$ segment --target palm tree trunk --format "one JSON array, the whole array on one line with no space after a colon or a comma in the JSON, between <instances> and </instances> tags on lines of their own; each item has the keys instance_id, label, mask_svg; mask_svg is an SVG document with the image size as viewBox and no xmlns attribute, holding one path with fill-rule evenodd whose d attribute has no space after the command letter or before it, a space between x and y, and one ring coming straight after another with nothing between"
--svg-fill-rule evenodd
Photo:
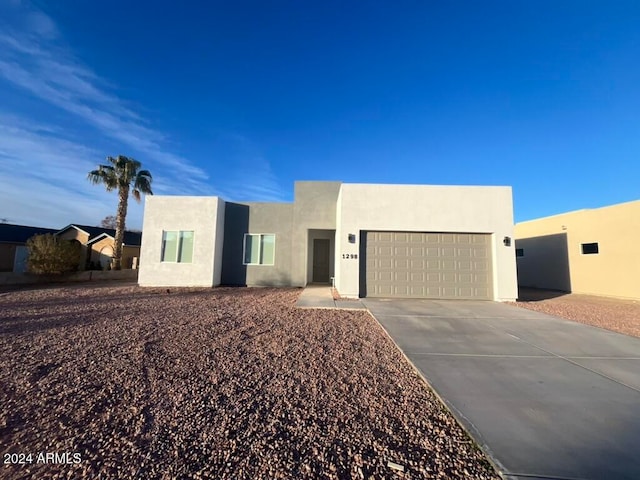
<instances>
[{"instance_id":1,"label":"palm tree trunk","mask_svg":"<svg viewBox=\"0 0 640 480\"><path fill-rule=\"evenodd\" d=\"M116 221L114 253L111 266L113 270L121 270L122 266L121 264L123 245L125 226L125 219L127 214L129 190L129 185L125 186L121 186L118 191L119 196L119 200L116 218Z\"/></svg>"}]
</instances>

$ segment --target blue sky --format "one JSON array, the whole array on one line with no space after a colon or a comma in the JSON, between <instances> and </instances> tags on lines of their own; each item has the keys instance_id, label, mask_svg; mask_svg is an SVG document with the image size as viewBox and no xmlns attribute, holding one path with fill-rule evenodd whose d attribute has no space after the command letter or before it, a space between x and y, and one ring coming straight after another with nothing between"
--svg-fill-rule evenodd
<instances>
[{"instance_id":1,"label":"blue sky","mask_svg":"<svg viewBox=\"0 0 640 480\"><path fill-rule=\"evenodd\" d=\"M640 2L634 1L437 2L433 1L261 1L251 2L35 1L1 0L0 5L0 217L12 223L57 227L72 223L96 224L115 211L117 197L87 183L86 173L110 155L125 154L140 160L154 175L155 194L220 195L230 200L291 201L294 180L336 180L361 183L406 183L513 186L516 221L640 198ZM143 209L132 201L127 227L140 228Z\"/></svg>"}]
</instances>

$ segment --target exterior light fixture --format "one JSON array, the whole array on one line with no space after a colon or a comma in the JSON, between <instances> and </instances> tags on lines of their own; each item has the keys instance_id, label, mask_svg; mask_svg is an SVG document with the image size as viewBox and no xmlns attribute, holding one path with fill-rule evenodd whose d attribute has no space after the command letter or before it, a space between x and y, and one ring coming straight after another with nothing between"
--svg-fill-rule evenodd
<instances>
[{"instance_id":1,"label":"exterior light fixture","mask_svg":"<svg viewBox=\"0 0 640 480\"><path fill-rule=\"evenodd\" d=\"M504 245L508 247L511 246L511 237L507 236L505 236L503 240Z\"/></svg>"},{"instance_id":2,"label":"exterior light fixture","mask_svg":"<svg viewBox=\"0 0 640 480\"><path fill-rule=\"evenodd\" d=\"M353 244L354 243L356 242L356 235L354 234L348 234L348 242Z\"/></svg>"}]
</instances>

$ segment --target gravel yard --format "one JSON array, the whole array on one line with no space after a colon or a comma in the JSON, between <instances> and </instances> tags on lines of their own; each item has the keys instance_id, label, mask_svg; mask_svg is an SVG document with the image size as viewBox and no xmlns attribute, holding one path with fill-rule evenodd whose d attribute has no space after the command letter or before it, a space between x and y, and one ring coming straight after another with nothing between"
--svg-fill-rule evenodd
<instances>
[{"instance_id":1,"label":"gravel yard","mask_svg":"<svg viewBox=\"0 0 640 480\"><path fill-rule=\"evenodd\" d=\"M377 323L365 312L295 309L299 289L148 289L113 285L106 287L79 286L0 292L0 450L4 456L0 478L214 478L218 479L303 478L346 479L499 478L484 457L391 343ZM6 454L33 454L27 465L5 465L20 458ZM58 453L59 458L43 457L39 453ZM389 462L405 467L401 474Z\"/></svg>"},{"instance_id":2,"label":"gravel yard","mask_svg":"<svg viewBox=\"0 0 640 480\"><path fill-rule=\"evenodd\" d=\"M590 325L611 330L625 334L640 337L640 301L628 300L576 294L564 294L557 292L529 289L520 289L520 299L514 305Z\"/></svg>"}]
</instances>

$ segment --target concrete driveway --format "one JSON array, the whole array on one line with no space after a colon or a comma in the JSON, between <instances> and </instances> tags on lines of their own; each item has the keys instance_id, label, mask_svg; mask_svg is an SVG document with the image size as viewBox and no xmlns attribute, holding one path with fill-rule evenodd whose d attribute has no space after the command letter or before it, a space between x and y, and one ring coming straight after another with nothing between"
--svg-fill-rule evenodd
<instances>
[{"instance_id":1,"label":"concrete driveway","mask_svg":"<svg viewBox=\"0 0 640 480\"><path fill-rule=\"evenodd\" d=\"M363 299L365 305L508 479L640 479L640 339L623 335L511 306L492 302L458 301Z\"/></svg>"}]
</instances>

